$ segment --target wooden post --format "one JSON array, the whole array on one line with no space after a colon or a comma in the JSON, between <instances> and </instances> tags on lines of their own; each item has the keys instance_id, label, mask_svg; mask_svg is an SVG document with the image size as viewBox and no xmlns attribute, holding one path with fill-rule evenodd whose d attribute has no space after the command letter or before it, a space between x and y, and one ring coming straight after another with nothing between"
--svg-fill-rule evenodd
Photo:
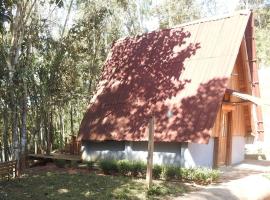
<instances>
[{"instance_id":1,"label":"wooden post","mask_svg":"<svg viewBox=\"0 0 270 200\"><path fill-rule=\"evenodd\" d=\"M149 121L149 125L148 142L148 150L147 165L146 182L147 180L148 189L151 188L152 184L152 176L153 160L154 143L154 124L155 118L153 117L151 117Z\"/></svg>"}]
</instances>

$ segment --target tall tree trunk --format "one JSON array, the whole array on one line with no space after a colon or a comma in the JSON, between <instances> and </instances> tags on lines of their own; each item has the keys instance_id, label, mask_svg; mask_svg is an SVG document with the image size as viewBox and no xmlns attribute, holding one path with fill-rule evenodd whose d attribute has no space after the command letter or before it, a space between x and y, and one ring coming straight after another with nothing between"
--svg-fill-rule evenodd
<instances>
[{"instance_id":1,"label":"tall tree trunk","mask_svg":"<svg viewBox=\"0 0 270 200\"><path fill-rule=\"evenodd\" d=\"M51 138L50 131L51 133L50 126L50 121L49 123L50 119L50 113L48 110L48 114L47 112L44 119L45 120L44 123L44 127L46 139L46 154L49 155L50 155L51 151Z\"/></svg>"},{"instance_id":2,"label":"tall tree trunk","mask_svg":"<svg viewBox=\"0 0 270 200\"><path fill-rule=\"evenodd\" d=\"M8 142L9 134L8 128L9 126L8 121L9 115L7 107L7 106L6 104L4 109L3 116L3 137L4 153L4 161L8 161L9 159L9 146Z\"/></svg>"},{"instance_id":3,"label":"tall tree trunk","mask_svg":"<svg viewBox=\"0 0 270 200\"><path fill-rule=\"evenodd\" d=\"M27 114L27 103L26 90L27 92L26 86L23 80L23 93L21 105L21 168L24 169L25 167L26 162L27 144L27 134L26 130L27 130L26 126Z\"/></svg>"},{"instance_id":4,"label":"tall tree trunk","mask_svg":"<svg viewBox=\"0 0 270 200\"><path fill-rule=\"evenodd\" d=\"M70 120L71 130L71 134L74 135L74 128L73 115L73 107L71 102L70 115Z\"/></svg>"},{"instance_id":5,"label":"tall tree trunk","mask_svg":"<svg viewBox=\"0 0 270 200\"><path fill-rule=\"evenodd\" d=\"M13 99L12 108L12 138L13 150L13 154L14 158L17 162L18 175L20 175L20 149L19 144L18 127L18 118L17 107ZM13 98L15 98L14 96Z\"/></svg>"},{"instance_id":6,"label":"tall tree trunk","mask_svg":"<svg viewBox=\"0 0 270 200\"><path fill-rule=\"evenodd\" d=\"M60 124L60 148L63 149L63 145L64 135L64 124L63 115L63 111L61 107L60 110L59 114Z\"/></svg>"},{"instance_id":7,"label":"tall tree trunk","mask_svg":"<svg viewBox=\"0 0 270 200\"><path fill-rule=\"evenodd\" d=\"M52 108L50 112L50 116L49 123L50 123L49 126L49 136L48 140L49 138L48 142L49 146L49 150L50 152L52 151L53 137L54 128L53 123L53 113Z\"/></svg>"}]
</instances>

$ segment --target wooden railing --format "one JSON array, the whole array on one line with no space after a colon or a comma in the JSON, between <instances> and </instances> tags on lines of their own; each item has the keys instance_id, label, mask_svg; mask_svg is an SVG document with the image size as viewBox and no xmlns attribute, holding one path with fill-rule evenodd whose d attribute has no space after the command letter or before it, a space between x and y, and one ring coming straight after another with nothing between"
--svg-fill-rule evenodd
<instances>
[{"instance_id":1,"label":"wooden railing","mask_svg":"<svg viewBox=\"0 0 270 200\"><path fill-rule=\"evenodd\" d=\"M8 180L16 176L17 172L17 167L16 169L17 161L10 161L6 162L0 163L0 179L6 179Z\"/></svg>"},{"instance_id":2,"label":"wooden railing","mask_svg":"<svg viewBox=\"0 0 270 200\"><path fill-rule=\"evenodd\" d=\"M70 142L67 142L67 139L65 139L65 146L63 151L61 152L65 154L76 155L80 155L81 153L81 142L77 141L77 138L74 136L72 136Z\"/></svg>"}]
</instances>

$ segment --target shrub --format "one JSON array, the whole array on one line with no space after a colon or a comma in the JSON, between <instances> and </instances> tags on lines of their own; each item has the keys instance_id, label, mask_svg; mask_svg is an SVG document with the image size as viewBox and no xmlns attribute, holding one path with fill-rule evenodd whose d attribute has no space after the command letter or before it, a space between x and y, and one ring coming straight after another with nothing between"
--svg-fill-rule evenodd
<instances>
[{"instance_id":1,"label":"shrub","mask_svg":"<svg viewBox=\"0 0 270 200\"><path fill-rule=\"evenodd\" d=\"M67 164L65 160L55 160L54 162L57 167L61 168L65 168L66 164Z\"/></svg>"},{"instance_id":2,"label":"shrub","mask_svg":"<svg viewBox=\"0 0 270 200\"><path fill-rule=\"evenodd\" d=\"M211 177L213 182L217 181L220 177L220 171L218 170L211 170Z\"/></svg>"},{"instance_id":3,"label":"shrub","mask_svg":"<svg viewBox=\"0 0 270 200\"><path fill-rule=\"evenodd\" d=\"M186 181L190 181L195 182L199 184L208 184L214 181L217 181L219 177L220 173L218 170L214 170L206 168L182 168L181 171L181 178Z\"/></svg>"},{"instance_id":4,"label":"shrub","mask_svg":"<svg viewBox=\"0 0 270 200\"><path fill-rule=\"evenodd\" d=\"M153 179L157 179L161 178L166 180L173 179L180 179L184 181L195 182L199 184L208 184L214 181L218 180L220 174L219 171L205 168L183 168L170 165L165 166L153 165ZM141 177L145 176L146 172L147 166L144 162L140 161L134 161L122 160L118 161L114 160L100 160L99 165L100 169L106 174L110 174L119 172L122 176L131 175L137 177ZM89 168L93 168L93 161L88 163Z\"/></svg>"},{"instance_id":5,"label":"shrub","mask_svg":"<svg viewBox=\"0 0 270 200\"><path fill-rule=\"evenodd\" d=\"M152 173L153 174L153 178L156 179L160 179L161 177L162 170L162 166L158 165L154 165Z\"/></svg>"},{"instance_id":6,"label":"shrub","mask_svg":"<svg viewBox=\"0 0 270 200\"><path fill-rule=\"evenodd\" d=\"M147 166L144 162L140 161L133 161L131 164L131 171L132 175L136 177L139 176L145 176L146 172Z\"/></svg>"},{"instance_id":7,"label":"shrub","mask_svg":"<svg viewBox=\"0 0 270 200\"><path fill-rule=\"evenodd\" d=\"M132 174L131 173L132 169L131 162L127 160L121 160L117 162L118 168L120 174L125 176L126 175Z\"/></svg>"},{"instance_id":8,"label":"shrub","mask_svg":"<svg viewBox=\"0 0 270 200\"><path fill-rule=\"evenodd\" d=\"M162 170L162 178L166 179L164 180L175 179L179 179L181 176L180 171L181 173L180 168L181 167L171 166L164 166Z\"/></svg>"},{"instance_id":9,"label":"shrub","mask_svg":"<svg viewBox=\"0 0 270 200\"><path fill-rule=\"evenodd\" d=\"M190 181L194 180L194 175L195 169L193 168L181 168L180 171L181 177L183 180Z\"/></svg>"},{"instance_id":10,"label":"shrub","mask_svg":"<svg viewBox=\"0 0 270 200\"><path fill-rule=\"evenodd\" d=\"M109 160L102 160L99 162L99 166L104 173L106 174L110 174L118 172L118 168L117 161L115 160L111 160L107 159Z\"/></svg>"}]
</instances>

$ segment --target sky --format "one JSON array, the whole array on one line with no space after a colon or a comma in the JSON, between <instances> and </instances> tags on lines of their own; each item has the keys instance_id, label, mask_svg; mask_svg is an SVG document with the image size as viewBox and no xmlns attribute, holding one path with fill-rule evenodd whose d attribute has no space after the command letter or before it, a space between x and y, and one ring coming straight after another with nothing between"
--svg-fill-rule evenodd
<instances>
[{"instance_id":1,"label":"sky","mask_svg":"<svg viewBox=\"0 0 270 200\"><path fill-rule=\"evenodd\" d=\"M216 10L215 12L210 12L206 11L206 7L202 7L205 11L205 16L203 17L210 17L214 15L220 15L228 13L230 13L236 10L237 5L240 0L215 0L216 4L215 9L213 5L213 10ZM55 22L55 27L52 32L54 33L52 33L54 37L58 37L59 35L59 27L61 30L61 27L64 23L65 18L67 14L67 8L66 9L62 8L58 9L58 10L52 17L56 23ZM151 31L155 30L159 28L159 21L157 17L152 17L149 19L144 21L143 23L147 30L147 31ZM73 24L78 16L78 13L75 13L74 9L72 9L69 18L67 25L69 29ZM153 6L157 6L167 0L153 0ZM205 1L203 0L194 0L197 1L199 5L200 4ZM266 0L266 4L270 4L270 0ZM69 3L68 4L64 7L68 7ZM142 0L136 0L139 1L144 1ZM76 2L76 0L73 1Z\"/></svg>"},{"instance_id":2,"label":"sky","mask_svg":"<svg viewBox=\"0 0 270 200\"><path fill-rule=\"evenodd\" d=\"M236 9L237 3L238 5L239 0L215 0L216 4L217 10L215 13L215 15L220 15L232 12ZM144 24L149 32L157 29L159 28L159 22L157 17L151 17L150 19L144 22ZM153 4L154 6L158 6L162 2L164 2L164 0L153 0ZM211 17L212 15L212 13L211 13L207 12L209 13L204 17ZM204 1L202 0L197 0L198 4L202 3ZM202 9L207 9L205 8L204 8ZM206 11L205 13L207 13Z\"/></svg>"},{"instance_id":3,"label":"sky","mask_svg":"<svg viewBox=\"0 0 270 200\"><path fill-rule=\"evenodd\" d=\"M239 0L215 0L216 2L218 12L217 13L218 15L234 11ZM60 26L64 24L64 21L67 14L67 8L66 9L62 8L58 8L58 12L54 12L54 16L51 17L53 17L55 22L56 22L55 26ZM155 30L159 28L159 23L157 17L153 17L148 20L144 22L145 26L146 26L148 31L150 31ZM74 22L75 17L76 19L76 14L72 8L72 12L70 14L67 26L70 28ZM153 0L153 6L157 6L166 0ZM58 34L59 35L57 28L55 30L54 28L53 34L56 38ZM200 3L204 0L194 0L196 1L199 3ZM70 1L68 1L68 4L64 6L66 7L68 7ZM210 14L208 14L210 15L205 17L208 17L212 15ZM140 1L144 1L142 0L137 0Z\"/></svg>"},{"instance_id":4,"label":"sky","mask_svg":"<svg viewBox=\"0 0 270 200\"><path fill-rule=\"evenodd\" d=\"M227 12L231 12L235 10L238 2L240 1L238 0L216 0L218 9L218 12L221 12L217 14L223 14Z\"/></svg>"}]
</instances>

